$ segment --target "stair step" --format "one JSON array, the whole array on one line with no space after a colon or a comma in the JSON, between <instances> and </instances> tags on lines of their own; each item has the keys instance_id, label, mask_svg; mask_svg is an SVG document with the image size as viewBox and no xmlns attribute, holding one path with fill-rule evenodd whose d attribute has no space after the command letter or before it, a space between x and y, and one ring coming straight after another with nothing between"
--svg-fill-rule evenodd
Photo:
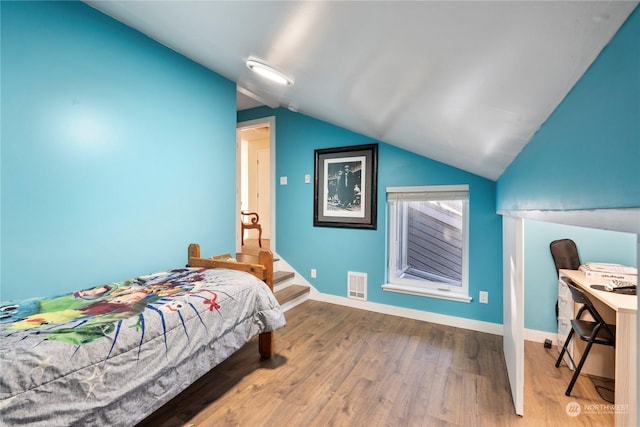
<instances>
[{"instance_id":1,"label":"stair step","mask_svg":"<svg viewBox=\"0 0 640 427\"><path fill-rule=\"evenodd\" d=\"M291 285L279 291L275 292L276 299L277 299L280 305L284 305L286 303L306 294L310 293L310 288L307 286Z\"/></svg>"},{"instance_id":2,"label":"stair step","mask_svg":"<svg viewBox=\"0 0 640 427\"><path fill-rule=\"evenodd\" d=\"M285 281L291 278L295 277L295 273L286 271L275 271L273 274L273 283L274 285L281 282Z\"/></svg>"}]
</instances>

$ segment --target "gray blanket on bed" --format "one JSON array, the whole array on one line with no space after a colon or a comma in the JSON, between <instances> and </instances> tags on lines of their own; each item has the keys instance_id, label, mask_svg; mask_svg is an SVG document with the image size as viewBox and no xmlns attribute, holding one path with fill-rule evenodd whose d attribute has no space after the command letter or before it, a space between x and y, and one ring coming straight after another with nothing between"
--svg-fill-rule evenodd
<instances>
[{"instance_id":1,"label":"gray blanket on bed","mask_svg":"<svg viewBox=\"0 0 640 427\"><path fill-rule=\"evenodd\" d=\"M127 426L142 420L242 346L256 334L284 327L285 319L273 294L264 283L247 273L223 269L176 269L117 283L112 283L52 298L5 302L1 304L0 338L0 425L44 425L45 426L92 425Z\"/></svg>"}]
</instances>

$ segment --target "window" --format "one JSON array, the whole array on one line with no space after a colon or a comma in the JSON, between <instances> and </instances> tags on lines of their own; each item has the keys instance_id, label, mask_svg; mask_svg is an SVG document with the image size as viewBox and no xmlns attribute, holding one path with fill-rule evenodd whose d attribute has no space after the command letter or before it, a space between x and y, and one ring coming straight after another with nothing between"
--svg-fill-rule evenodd
<instances>
[{"instance_id":1,"label":"window","mask_svg":"<svg viewBox=\"0 0 640 427\"><path fill-rule=\"evenodd\" d=\"M405 187L387 187L388 223L388 283L383 286L383 290L429 296L466 302L471 302L468 290L468 208L469 196L468 185L449 186Z\"/></svg>"}]
</instances>

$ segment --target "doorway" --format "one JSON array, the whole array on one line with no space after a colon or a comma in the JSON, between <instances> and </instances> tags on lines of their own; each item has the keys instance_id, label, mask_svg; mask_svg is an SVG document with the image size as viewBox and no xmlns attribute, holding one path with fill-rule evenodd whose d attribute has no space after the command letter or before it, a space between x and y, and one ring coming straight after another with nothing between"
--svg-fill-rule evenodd
<instances>
[{"instance_id":1,"label":"doorway","mask_svg":"<svg viewBox=\"0 0 640 427\"><path fill-rule=\"evenodd\" d=\"M240 212L254 212L258 214L262 232L262 247L275 251L275 142L274 117L261 119L238 123L237 128L237 187L236 218L240 219ZM258 230L244 230L244 248L242 244L240 221L238 220L236 228L236 252L258 252Z\"/></svg>"}]
</instances>

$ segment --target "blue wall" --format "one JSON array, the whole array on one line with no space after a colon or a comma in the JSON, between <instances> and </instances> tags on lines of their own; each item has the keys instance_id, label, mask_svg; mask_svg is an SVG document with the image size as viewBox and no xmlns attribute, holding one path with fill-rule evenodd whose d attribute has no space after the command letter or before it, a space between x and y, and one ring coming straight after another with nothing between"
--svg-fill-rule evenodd
<instances>
[{"instance_id":1,"label":"blue wall","mask_svg":"<svg viewBox=\"0 0 640 427\"><path fill-rule=\"evenodd\" d=\"M640 207L640 46L640 9L636 8L609 44L525 148L500 177L497 183L497 210L522 210L614 208Z\"/></svg>"},{"instance_id":2,"label":"blue wall","mask_svg":"<svg viewBox=\"0 0 640 427\"><path fill-rule=\"evenodd\" d=\"M525 275L525 329L557 333L557 325L555 311L555 305L558 293L558 283L554 263L549 250L549 244L554 240L566 238L572 239L577 245L581 262L601 262L618 263L630 266L637 266L637 256L636 235L631 233L616 232L583 227L555 224L545 222L526 220L525 225L524 253L526 266Z\"/></svg>"},{"instance_id":3,"label":"blue wall","mask_svg":"<svg viewBox=\"0 0 640 427\"><path fill-rule=\"evenodd\" d=\"M119 280L184 263L187 243L202 242L204 253L228 252L234 245L233 227L219 225L234 223L235 188L227 184L235 179L235 84L81 3L53 2L35 3L1 2L2 83L0 269L0 299L5 299L62 292L108 281ZM302 182L304 174L313 174L313 149L377 142L363 136L287 110L258 109L240 113L239 120L277 115L277 176L289 176L289 185L277 187L278 251L303 274L316 267L319 278L309 280L323 293L345 296L347 270L368 272L370 301L497 323L502 323L501 222L495 211L496 190L498 209L569 209L640 206L640 123L640 54L636 43L640 35L640 13L637 9L580 81L497 183L498 184L380 142L378 231L312 227L313 186ZM469 304L384 292L379 287L385 280L385 209L384 190L386 186L452 184L468 183L471 188L471 240L470 291L474 301ZM490 305L476 303L479 290L490 291ZM548 238L544 237L544 256L548 256ZM348 248L350 255L342 255L340 248ZM598 163L606 155L610 164Z\"/></svg>"},{"instance_id":4,"label":"blue wall","mask_svg":"<svg viewBox=\"0 0 640 427\"><path fill-rule=\"evenodd\" d=\"M304 183L304 174L314 175L314 149L374 143L379 142L336 126L284 109L260 108L239 113L238 122L269 116L276 116L276 177L288 176L288 185L276 187L277 235L277 252L322 293L346 297L347 270L368 273L368 301L495 323L502 323L502 264L501 218L495 212L495 183L491 181L384 143L379 143L378 188L378 230L367 230L313 227L313 185ZM448 184L470 184L470 293L474 300L471 304L381 291L381 286L385 281L386 259L386 186L441 185ZM480 289L490 293L489 304L479 304L477 300ZM312 279L307 276L312 268L317 269L317 279Z\"/></svg>"},{"instance_id":5,"label":"blue wall","mask_svg":"<svg viewBox=\"0 0 640 427\"><path fill-rule=\"evenodd\" d=\"M497 209L506 211L529 210L563 210L640 207L640 56L640 9L636 9L587 71L530 142L497 181ZM582 261L616 262L637 267L637 238L636 234L615 232L534 221L525 221L525 328L556 333L555 304L557 297L556 275L548 244L553 240L567 237L577 242ZM565 222L570 222L571 213L566 213ZM597 227L597 216L593 225Z\"/></svg>"},{"instance_id":6,"label":"blue wall","mask_svg":"<svg viewBox=\"0 0 640 427\"><path fill-rule=\"evenodd\" d=\"M233 227L219 225L235 224L233 185L219 185L235 180L235 84L202 67L80 2L1 2L2 102L1 299L6 299L58 293L159 270L184 265L189 242L200 242L205 253L228 252L235 244Z\"/></svg>"}]
</instances>

